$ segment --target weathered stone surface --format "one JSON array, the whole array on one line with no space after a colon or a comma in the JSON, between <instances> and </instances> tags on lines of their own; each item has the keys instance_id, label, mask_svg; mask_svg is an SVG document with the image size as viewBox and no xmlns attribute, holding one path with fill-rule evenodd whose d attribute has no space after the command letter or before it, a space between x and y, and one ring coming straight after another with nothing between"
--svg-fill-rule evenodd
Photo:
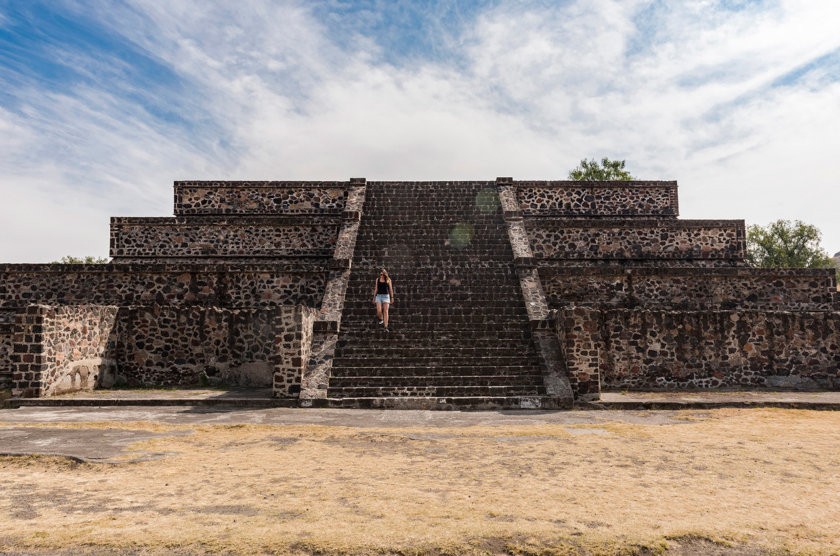
<instances>
[{"instance_id":1,"label":"weathered stone surface","mask_svg":"<svg viewBox=\"0 0 840 556\"><path fill-rule=\"evenodd\" d=\"M323 399L327 398L327 391L338 338L338 332L314 333L311 348L311 353L302 377L300 397L302 401L306 400Z\"/></svg>"},{"instance_id":2,"label":"weathered stone surface","mask_svg":"<svg viewBox=\"0 0 840 556\"><path fill-rule=\"evenodd\" d=\"M567 362L573 360L573 375L600 373L602 387L612 389L671 389L737 387L742 388L777 387L837 389L840 385L840 312L691 311L599 310L579 307L562 311Z\"/></svg>"},{"instance_id":3,"label":"weathered stone surface","mask_svg":"<svg viewBox=\"0 0 840 556\"><path fill-rule=\"evenodd\" d=\"M575 217L588 216L641 216L674 217L678 216L677 191L677 182L625 182L517 181L514 184L521 211L526 215L569 216Z\"/></svg>"},{"instance_id":4,"label":"weathered stone surface","mask_svg":"<svg viewBox=\"0 0 840 556\"><path fill-rule=\"evenodd\" d=\"M111 255L117 263L124 259L139 261L146 259L152 261L169 258L190 259L281 257L332 256L336 243L340 222L333 217L308 218L254 218L232 217L172 218L115 218L111 218Z\"/></svg>"},{"instance_id":5,"label":"weathered stone surface","mask_svg":"<svg viewBox=\"0 0 840 556\"><path fill-rule=\"evenodd\" d=\"M0 322L0 389L4 389L11 388L12 382L12 361L14 326L14 322Z\"/></svg>"},{"instance_id":6,"label":"weathered stone surface","mask_svg":"<svg viewBox=\"0 0 840 556\"><path fill-rule=\"evenodd\" d=\"M349 182L293 182L271 181L255 182L235 181L225 182L203 181L175 181L175 215L240 214L301 214L341 212L345 206Z\"/></svg>"},{"instance_id":7,"label":"weathered stone surface","mask_svg":"<svg viewBox=\"0 0 840 556\"><path fill-rule=\"evenodd\" d=\"M257 265L145 264L64 265L58 264L0 264L0 310L13 311L35 303L55 305L64 304L102 304L124 306L157 304L178 306L191 305L234 307L266 307L301 304L317 307L323 296L328 266L325 261L316 265L299 265L280 263L265 263Z\"/></svg>"},{"instance_id":8,"label":"weathered stone surface","mask_svg":"<svg viewBox=\"0 0 840 556\"><path fill-rule=\"evenodd\" d=\"M534 257L541 259L593 259L600 260L633 259L665 260L680 259L686 260L707 259L730 260L742 263L745 256L745 234L743 221L669 220L664 221L631 219L622 220L608 219L593 220L571 219L532 219L524 221Z\"/></svg>"},{"instance_id":9,"label":"weathered stone surface","mask_svg":"<svg viewBox=\"0 0 840 556\"><path fill-rule=\"evenodd\" d=\"M269 309L232 309L213 307L176 307L152 306L120 309L117 336L117 381L132 386L146 385L167 386L230 385L267 387L273 384L275 341L278 329L285 330L297 307L287 306Z\"/></svg>"},{"instance_id":10,"label":"weathered stone surface","mask_svg":"<svg viewBox=\"0 0 840 556\"><path fill-rule=\"evenodd\" d=\"M34 305L17 315L14 333L14 343L11 365L13 369L13 394L24 397L47 396L81 390L91 390L97 386L100 373L116 365L114 352L116 340L115 327L118 308L92 305L51 307Z\"/></svg>"},{"instance_id":11,"label":"weathered stone surface","mask_svg":"<svg viewBox=\"0 0 840 556\"><path fill-rule=\"evenodd\" d=\"M574 307L557 312L555 319L555 327L565 361L566 372L576 399L595 400L599 398L601 385L601 362L605 349L605 345L601 332L599 311L584 307Z\"/></svg>"},{"instance_id":12,"label":"weathered stone surface","mask_svg":"<svg viewBox=\"0 0 840 556\"><path fill-rule=\"evenodd\" d=\"M692 310L719 309L831 311L840 308L835 300L833 270L827 269L688 268L633 268L611 267L577 268L541 267L538 272L550 307L557 308L568 305L590 305L611 307Z\"/></svg>"},{"instance_id":13,"label":"weathered stone surface","mask_svg":"<svg viewBox=\"0 0 840 556\"><path fill-rule=\"evenodd\" d=\"M309 361L312 350L313 334L313 324L316 318L316 311L310 308L299 306L292 311L284 310L283 318L278 327L275 338L274 397L300 397L302 377Z\"/></svg>"}]
</instances>

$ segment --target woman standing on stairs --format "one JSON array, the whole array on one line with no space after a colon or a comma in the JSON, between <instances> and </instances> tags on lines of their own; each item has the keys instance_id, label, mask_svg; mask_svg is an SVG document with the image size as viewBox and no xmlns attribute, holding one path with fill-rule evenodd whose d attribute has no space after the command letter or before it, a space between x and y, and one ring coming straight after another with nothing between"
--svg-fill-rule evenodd
<instances>
[{"instance_id":1,"label":"woman standing on stairs","mask_svg":"<svg viewBox=\"0 0 840 556\"><path fill-rule=\"evenodd\" d=\"M374 301L377 311L377 316L379 320L379 324L384 326L386 333L388 330L388 323L389 315L388 313L389 305L395 301L392 282L385 268L382 268L376 282L374 293Z\"/></svg>"}]
</instances>

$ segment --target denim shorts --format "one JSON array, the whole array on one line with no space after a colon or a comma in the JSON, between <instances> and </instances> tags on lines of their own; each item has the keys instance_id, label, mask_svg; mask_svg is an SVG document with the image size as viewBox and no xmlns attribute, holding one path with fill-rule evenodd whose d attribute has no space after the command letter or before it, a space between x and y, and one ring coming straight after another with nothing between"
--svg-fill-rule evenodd
<instances>
[{"instance_id":1,"label":"denim shorts","mask_svg":"<svg viewBox=\"0 0 840 556\"><path fill-rule=\"evenodd\" d=\"M378 303L390 303L390 295L388 294L377 294L375 297L375 302Z\"/></svg>"}]
</instances>

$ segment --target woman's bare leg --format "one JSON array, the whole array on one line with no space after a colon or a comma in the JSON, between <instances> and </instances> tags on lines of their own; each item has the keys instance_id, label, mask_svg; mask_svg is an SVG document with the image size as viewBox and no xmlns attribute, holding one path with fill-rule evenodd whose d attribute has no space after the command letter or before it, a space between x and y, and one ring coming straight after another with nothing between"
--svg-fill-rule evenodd
<instances>
[{"instance_id":1,"label":"woman's bare leg","mask_svg":"<svg viewBox=\"0 0 840 556\"><path fill-rule=\"evenodd\" d=\"M388 315L389 303L382 303L382 312L384 316L384 327L387 328L388 326Z\"/></svg>"},{"instance_id":2,"label":"woman's bare leg","mask_svg":"<svg viewBox=\"0 0 840 556\"><path fill-rule=\"evenodd\" d=\"M388 305L377 301L376 306L377 312L377 316L380 321L383 321L383 305ZM386 327L387 325L387 321L385 321L386 323Z\"/></svg>"}]
</instances>

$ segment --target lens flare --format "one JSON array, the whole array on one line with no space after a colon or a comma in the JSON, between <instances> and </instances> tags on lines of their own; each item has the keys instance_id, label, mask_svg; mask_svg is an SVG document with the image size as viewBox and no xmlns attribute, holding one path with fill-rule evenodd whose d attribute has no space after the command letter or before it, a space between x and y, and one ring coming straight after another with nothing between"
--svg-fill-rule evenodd
<instances>
[{"instance_id":1,"label":"lens flare","mask_svg":"<svg viewBox=\"0 0 840 556\"><path fill-rule=\"evenodd\" d=\"M500 206L500 200L497 192L495 188L484 188L477 193L475 202L479 211L485 214L491 214L497 211Z\"/></svg>"},{"instance_id":2,"label":"lens flare","mask_svg":"<svg viewBox=\"0 0 840 556\"><path fill-rule=\"evenodd\" d=\"M449 235L449 245L454 248L460 250L469 245L473 238L474 234L474 227L468 223L459 223L454 226Z\"/></svg>"}]
</instances>

